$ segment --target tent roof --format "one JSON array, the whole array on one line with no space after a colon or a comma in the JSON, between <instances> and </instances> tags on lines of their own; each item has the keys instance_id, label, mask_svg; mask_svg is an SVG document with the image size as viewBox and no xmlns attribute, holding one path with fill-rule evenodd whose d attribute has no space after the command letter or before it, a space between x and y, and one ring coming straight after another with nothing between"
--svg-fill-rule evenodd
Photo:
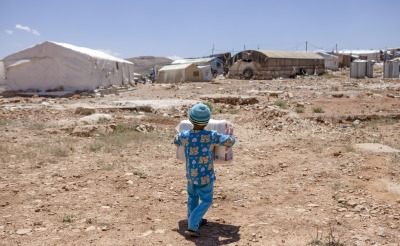
<instances>
[{"instance_id":1,"label":"tent roof","mask_svg":"<svg viewBox=\"0 0 400 246\"><path fill-rule=\"evenodd\" d=\"M132 62L122 59L113 56L98 50L95 50L83 47L80 47L73 45L65 43L54 42L50 41L45 41L45 42L38 44L26 49L6 57L4 60L11 57L16 57L17 54L22 54L27 53L25 52L29 50L31 51L35 49L36 47L53 45L54 46L58 46L64 48L62 49L66 49L95 58L99 59L108 60L124 63L130 64L134 64Z\"/></svg>"},{"instance_id":2,"label":"tent roof","mask_svg":"<svg viewBox=\"0 0 400 246\"><path fill-rule=\"evenodd\" d=\"M175 70L184 69L185 69L190 66L192 66L192 64L190 63L186 63L188 64L181 64L173 65L169 65L162 67L159 71Z\"/></svg>"},{"instance_id":3,"label":"tent roof","mask_svg":"<svg viewBox=\"0 0 400 246\"><path fill-rule=\"evenodd\" d=\"M187 63L202 64L210 62L214 60L216 60L221 63L223 63L219 58L215 57L207 57L205 58L193 58L181 59L173 61L172 64L183 64Z\"/></svg>"},{"instance_id":4,"label":"tent roof","mask_svg":"<svg viewBox=\"0 0 400 246\"><path fill-rule=\"evenodd\" d=\"M342 50L338 52L341 54L351 54L355 55L362 54L371 54L380 53L380 50Z\"/></svg>"},{"instance_id":5,"label":"tent roof","mask_svg":"<svg viewBox=\"0 0 400 246\"><path fill-rule=\"evenodd\" d=\"M318 52L316 53L324 57L332 57L339 58L337 56L330 54L326 52Z\"/></svg>"},{"instance_id":6,"label":"tent roof","mask_svg":"<svg viewBox=\"0 0 400 246\"><path fill-rule=\"evenodd\" d=\"M133 64L133 63L123 59L118 58L98 50L95 50L83 47L80 47L73 45L65 43L54 42L50 42L48 43L53 43L55 44L74 51L88 55L92 57L93 57L106 60L111 60L124 63Z\"/></svg>"},{"instance_id":7,"label":"tent roof","mask_svg":"<svg viewBox=\"0 0 400 246\"><path fill-rule=\"evenodd\" d=\"M319 55L312 52L295 52L285 51L267 50L245 50L247 51L242 51L243 53L246 52L257 52L261 53L270 58L287 58L291 59L295 58L300 59L323 59L323 57Z\"/></svg>"}]
</instances>

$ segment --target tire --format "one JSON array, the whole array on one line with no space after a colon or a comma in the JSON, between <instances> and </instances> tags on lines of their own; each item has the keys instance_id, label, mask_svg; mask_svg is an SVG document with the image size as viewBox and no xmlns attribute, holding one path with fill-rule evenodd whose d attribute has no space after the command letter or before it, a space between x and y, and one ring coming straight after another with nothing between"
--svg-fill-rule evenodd
<instances>
[{"instance_id":1,"label":"tire","mask_svg":"<svg viewBox=\"0 0 400 246\"><path fill-rule=\"evenodd\" d=\"M250 79L252 78L254 74L253 75L253 70L251 68L247 68L243 70L243 75L245 79Z\"/></svg>"}]
</instances>

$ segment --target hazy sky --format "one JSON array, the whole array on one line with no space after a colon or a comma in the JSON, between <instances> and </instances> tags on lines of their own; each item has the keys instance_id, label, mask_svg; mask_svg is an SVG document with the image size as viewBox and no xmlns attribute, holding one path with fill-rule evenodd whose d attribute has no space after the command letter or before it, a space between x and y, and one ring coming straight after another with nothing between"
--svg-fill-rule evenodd
<instances>
[{"instance_id":1,"label":"hazy sky","mask_svg":"<svg viewBox=\"0 0 400 246\"><path fill-rule=\"evenodd\" d=\"M121 58L128 58L144 55L162 56L197 57L211 54L214 45L214 53L229 51L237 52L244 49L297 50L305 50L307 41L308 50L324 49L330 51L338 44L338 49L383 49L393 47L400 47L400 0L279 0L248 0L244 1L234 0L204 0L200 1L156 0L147 1L119 0L0 0L0 59L31 46L46 41L55 41L103 51Z\"/></svg>"}]
</instances>

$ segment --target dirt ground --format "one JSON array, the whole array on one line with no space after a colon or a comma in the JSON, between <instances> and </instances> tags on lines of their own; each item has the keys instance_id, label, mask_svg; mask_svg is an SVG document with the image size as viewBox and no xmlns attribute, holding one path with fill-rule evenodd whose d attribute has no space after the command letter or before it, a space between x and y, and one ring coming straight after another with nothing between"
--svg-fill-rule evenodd
<instances>
[{"instance_id":1,"label":"dirt ground","mask_svg":"<svg viewBox=\"0 0 400 246\"><path fill-rule=\"evenodd\" d=\"M99 97L79 96L68 98L23 97L0 97L0 245L358 245L400 245L400 80L376 78L364 79L350 79L346 70L323 76L259 81L219 79L211 83L201 83L138 85L137 90L125 90ZM209 103L213 109L213 119L225 119L234 123L236 140L233 163L215 165L217 178L214 193L214 202L205 217L210 222L200 229L201 238L187 238L183 233L187 226L185 165L175 158L175 147L172 143L176 125L186 118L187 109L193 104L200 101ZM242 98L232 103L225 98ZM243 98L253 98L250 105ZM225 99L225 103L216 99Z\"/></svg>"}]
</instances>

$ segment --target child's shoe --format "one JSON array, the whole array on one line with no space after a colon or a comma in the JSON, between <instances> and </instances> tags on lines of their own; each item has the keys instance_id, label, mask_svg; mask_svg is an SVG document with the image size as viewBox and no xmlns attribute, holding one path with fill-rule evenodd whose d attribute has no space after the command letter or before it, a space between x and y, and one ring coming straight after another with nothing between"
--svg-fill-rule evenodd
<instances>
[{"instance_id":1,"label":"child's shoe","mask_svg":"<svg viewBox=\"0 0 400 246\"><path fill-rule=\"evenodd\" d=\"M206 225L208 221L206 219L202 219L199 226L201 226Z\"/></svg>"},{"instance_id":2,"label":"child's shoe","mask_svg":"<svg viewBox=\"0 0 400 246\"><path fill-rule=\"evenodd\" d=\"M196 237L200 237L200 233L198 231L188 230L184 232L186 233L185 234L189 236Z\"/></svg>"}]
</instances>

